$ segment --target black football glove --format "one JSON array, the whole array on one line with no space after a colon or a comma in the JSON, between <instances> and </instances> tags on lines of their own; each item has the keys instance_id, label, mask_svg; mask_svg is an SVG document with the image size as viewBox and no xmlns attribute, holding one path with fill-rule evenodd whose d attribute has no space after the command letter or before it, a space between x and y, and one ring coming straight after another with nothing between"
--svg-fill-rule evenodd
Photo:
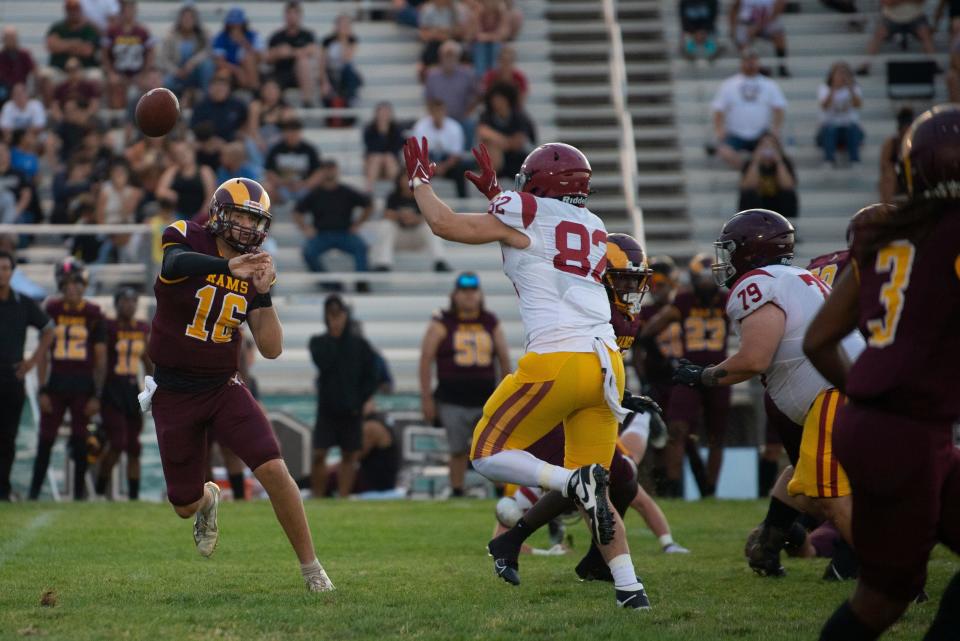
<instances>
[{"instance_id":1,"label":"black football glove","mask_svg":"<svg viewBox=\"0 0 960 641\"><path fill-rule=\"evenodd\" d=\"M633 395L629 390L625 390L621 404L623 408L636 413L649 413L658 415L662 415L662 408L651 397L640 395Z\"/></svg>"},{"instance_id":2,"label":"black football glove","mask_svg":"<svg viewBox=\"0 0 960 641\"><path fill-rule=\"evenodd\" d=\"M688 359L680 359L677 363L677 365L673 372L671 380L673 384L678 384L685 385L689 387L698 387L703 385L702 380L702 373L705 368L701 366L693 364Z\"/></svg>"}]
</instances>

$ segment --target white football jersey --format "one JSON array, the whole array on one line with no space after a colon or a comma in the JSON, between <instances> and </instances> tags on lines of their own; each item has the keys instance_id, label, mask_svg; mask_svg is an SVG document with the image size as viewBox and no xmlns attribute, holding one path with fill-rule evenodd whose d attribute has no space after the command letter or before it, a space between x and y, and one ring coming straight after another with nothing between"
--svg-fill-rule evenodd
<instances>
[{"instance_id":1,"label":"white football jersey","mask_svg":"<svg viewBox=\"0 0 960 641\"><path fill-rule=\"evenodd\" d=\"M587 209L553 199L538 198L528 193L505 191L490 201L489 213L530 237L530 245L523 250L502 245L504 272L512 282L518 295L525 336L526 351L540 353L594 351L594 339L599 338L612 350L617 350L614 332L610 322L610 305L601 278L605 268L606 230L602 221Z\"/></svg>"},{"instance_id":2,"label":"white football jersey","mask_svg":"<svg viewBox=\"0 0 960 641\"><path fill-rule=\"evenodd\" d=\"M767 303L776 304L786 315L785 331L772 362L763 376L767 390L777 407L794 422L801 425L818 394L831 386L812 365L803 352L802 345L807 328L830 292L830 287L805 269L784 265L769 265L746 274L734 285L727 302L726 312L732 323L733 330L739 335L742 320ZM859 332L853 332L841 343L852 361L864 350L865 344Z\"/></svg>"}]
</instances>

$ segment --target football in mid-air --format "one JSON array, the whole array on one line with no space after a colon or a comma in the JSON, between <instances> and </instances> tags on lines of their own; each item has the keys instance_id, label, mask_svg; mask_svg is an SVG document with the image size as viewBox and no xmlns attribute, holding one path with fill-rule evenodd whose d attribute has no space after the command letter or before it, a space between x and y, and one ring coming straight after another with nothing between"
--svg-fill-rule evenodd
<instances>
[{"instance_id":1,"label":"football in mid-air","mask_svg":"<svg viewBox=\"0 0 960 641\"><path fill-rule=\"evenodd\" d=\"M136 125L147 137L160 137L166 135L175 127L180 115L180 107L179 102L175 94L169 90L161 87L153 89L144 94L138 101L135 112Z\"/></svg>"}]
</instances>

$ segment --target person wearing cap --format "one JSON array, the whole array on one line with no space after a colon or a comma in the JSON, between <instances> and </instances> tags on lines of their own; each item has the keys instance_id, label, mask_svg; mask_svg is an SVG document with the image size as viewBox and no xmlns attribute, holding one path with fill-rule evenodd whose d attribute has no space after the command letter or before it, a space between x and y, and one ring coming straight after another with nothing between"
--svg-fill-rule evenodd
<instances>
[{"instance_id":1,"label":"person wearing cap","mask_svg":"<svg viewBox=\"0 0 960 641\"><path fill-rule=\"evenodd\" d=\"M267 153L264 164L266 172L266 187L277 203L296 201L304 197L310 190L318 185L322 178L320 155L316 147L311 143L304 140L302 135L303 125L300 119L291 115L280 121L281 139L271 147Z\"/></svg>"},{"instance_id":2,"label":"person wearing cap","mask_svg":"<svg viewBox=\"0 0 960 641\"><path fill-rule=\"evenodd\" d=\"M451 497L464 496L464 481L474 429L483 414L483 407L501 379L511 371L510 356L506 339L498 318L485 309L479 278L474 272L464 272L457 277L450 298L450 308L434 312L422 342L419 369L421 403L425 424L432 425L438 421L446 431L450 456L449 465ZM436 368L437 387L432 387L434 364Z\"/></svg>"},{"instance_id":3,"label":"person wearing cap","mask_svg":"<svg viewBox=\"0 0 960 641\"><path fill-rule=\"evenodd\" d=\"M327 330L324 334L311 336L308 346L312 360L318 370L318 392L311 485L313 496L319 498L326 496L327 474L326 458L331 447L339 446L341 457L337 478L339 497L344 498L349 496L354 485L357 464L363 443L363 408L375 393L378 383L378 372L374 350L366 339L351 329L350 309L339 295L334 294L327 297L324 304L324 319Z\"/></svg>"},{"instance_id":4,"label":"person wearing cap","mask_svg":"<svg viewBox=\"0 0 960 641\"><path fill-rule=\"evenodd\" d=\"M102 425L107 437L107 448L101 453L95 488L97 495L103 496L109 483L113 468L122 453L127 455L126 473L128 485L128 498L133 501L139 498L142 413L137 396L140 391L139 377L142 367L144 375L153 375L154 365L145 351L150 330L148 323L135 319L139 294L131 287L122 287L114 294L115 319L106 319L105 324L107 351L107 376L101 399L101 412Z\"/></svg>"},{"instance_id":5,"label":"person wearing cap","mask_svg":"<svg viewBox=\"0 0 960 641\"><path fill-rule=\"evenodd\" d=\"M218 71L226 70L239 87L255 90L259 84L258 64L263 53L263 45L258 33L249 27L244 10L236 5L228 11L224 20L224 28L213 40L212 47Z\"/></svg>"},{"instance_id":6,"label":"person wearing cap","mask_svg":"<svg viewBox=\"0 0 960 641\"><path fill-rule=\"evenodd\" d=\"M742 152L753 152L763 133L772 133L779 138L783 123L787 102L781 89L775 81L761 74L758 54L754 49L747 47L742 50L740 72L725 80L718 89L711 104L714 134L717 154L733 168L741 169L743 165Z\"/></svg>"}]
</instances>

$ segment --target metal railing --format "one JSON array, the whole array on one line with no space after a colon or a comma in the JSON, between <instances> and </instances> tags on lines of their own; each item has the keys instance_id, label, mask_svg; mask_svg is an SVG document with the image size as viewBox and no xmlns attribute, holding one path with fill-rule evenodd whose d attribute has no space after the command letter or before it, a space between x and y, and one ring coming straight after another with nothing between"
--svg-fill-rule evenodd
<instances>
[{"instance_id":1,"label":"metal railing","mask_svg":"<svg viewBox=\"0 0 960 641\"><path fill-rule=\"evenodd\" d=\"M617 18L616 0L603 0L603 16L610 44L609 57L608 56L611 97L620 129L619 160L623 192L626 210L632 221L634 235L642 246L646 247L643 213L637 199L639 180L636 161L635 139L632 118L628 109L627 80L622 34Z\"/></svg>"}]
</instances>

